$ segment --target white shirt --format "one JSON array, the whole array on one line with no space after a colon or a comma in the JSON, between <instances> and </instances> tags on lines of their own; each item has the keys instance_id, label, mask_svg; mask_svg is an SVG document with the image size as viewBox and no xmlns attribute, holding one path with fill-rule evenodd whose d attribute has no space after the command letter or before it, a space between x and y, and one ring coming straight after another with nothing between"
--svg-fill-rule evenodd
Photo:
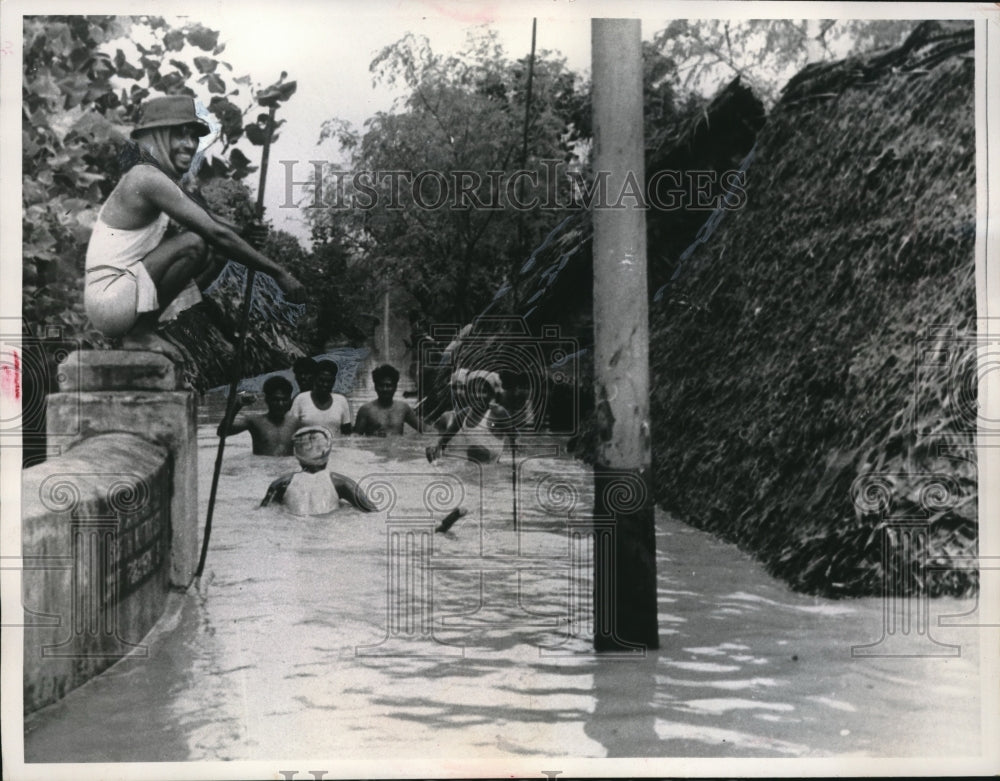
<instances>
[{"instance_id":1,"label":"white shirt","mask_svg":"<svg viewBox=\"0 0 1000 781\"><path fill-rule=\"evenodd\" d=\"M297 395L293 401L289 414L298 421L296 428L313 425L326 427L334 437L341 436L341 425L353 423L349 403L345 396L336 393L332 394L332 402L329 408L325 410L318 409L312 400L311 393L307 391Z\"/></svg>"}]
</instances>

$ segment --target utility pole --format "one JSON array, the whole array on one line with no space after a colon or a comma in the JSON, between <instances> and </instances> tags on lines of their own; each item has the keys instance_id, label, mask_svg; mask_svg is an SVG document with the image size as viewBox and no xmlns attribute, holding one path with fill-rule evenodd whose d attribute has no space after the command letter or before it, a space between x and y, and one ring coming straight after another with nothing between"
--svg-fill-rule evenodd
<instances>
[{"instance_id":1,"label":"utility pole","mask_svg":"<svg viewBox=\"0 0 1000 781\"><path fill-rule=\"evenodd\" d=\"M382 319L383 333L383 356L382 363L391 363L389 351L390 327L389 321L390 315L390 292L388 284L384 293L383 304L383 315Z\"/></svg>"},{"instance_id":2,"label":"utility pole","mask_svg":"<svg viewBox=\"0 0 1000 781\"><path fill-rule=\"evenodd\" d=\"M645 187L642 87L641 21L624 19L592 19L593 110L595 174L607 172L607 196L596 196L593 205L594 324L595 340L595 398L598 428L598 446L594 471L594 648L599 651L641 652L659 647L656 592L655 531L650 480L651 440L649 416L648 307L645 213L639 200ZM619 209L619 194L625 192Z\"/></svg>"}]
</instances>

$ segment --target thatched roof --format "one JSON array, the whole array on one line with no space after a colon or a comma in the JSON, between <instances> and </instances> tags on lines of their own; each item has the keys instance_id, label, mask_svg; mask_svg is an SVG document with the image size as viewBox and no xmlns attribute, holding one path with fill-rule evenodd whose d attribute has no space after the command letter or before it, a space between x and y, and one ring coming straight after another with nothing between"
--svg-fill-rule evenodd
<instances>
[{"instance_id":1,"label":"thatched roof","mask_svg":"<svg viewBox=\"0 0 1000 781\"><path fill-rule=\"evenodd\" d=\"M205 293L202 302L180 312L176 319L161 327L161 333L186 355L185 378L191 387L201 392L229 383L239 332L245 289L245 268L230 262ZM307 354L296 340L295 314L298 308L286 305L280 298L276 283L266 275L257 273L241 373L245 378L289 367L296 358Z\"/></svg>"},{"instance_id":2,"label":"thatched roof","mask_svg":"<svg viewBox=\"0 0 1000 781\"><path fill-rule=\"evenodd\" d=\"M652 311L653 426L657 498L686 520L736 541L797 587L829 595L883 593L882 544L887 543L889 567L909 590L960 593L976 586L975 572L923 572L920 561L946 566L958 556L975 554L978 510L975 450L975 140L973 24L928 22L919 26L900 49L807 68L790 82L758 136L743 209L727 216ZM896 518L907 518L928 530L910 538L886 531Z\"/></svg>"},{"instance_id":3,"label":"thatched roof","mask_svg":"<svg viewBox=\"0 0 1000 781\"><path fill-rule=\"evenodd\" d=\"M690 172L695 171L722 173L737 167L753 146L754 138L764 121L764 106L738 78L725 86L693 120L673 134L667 132L651 140L646 156L646 181L662 171ZM592 228L590 211L582 210L562 220L531 254L522 267L517 283L519 313L532 326L548 323L566 323L568 319L589 321L592 299ZM651 286L655 289L668 279L684 249L693 242L708 216L705 209L685 208L666 210L650 209L647 224ZM498 291L494 306L510 294L510 287ZM721 192L721 181L712 192L713 197Z\"/></svg>"}]
</instances>

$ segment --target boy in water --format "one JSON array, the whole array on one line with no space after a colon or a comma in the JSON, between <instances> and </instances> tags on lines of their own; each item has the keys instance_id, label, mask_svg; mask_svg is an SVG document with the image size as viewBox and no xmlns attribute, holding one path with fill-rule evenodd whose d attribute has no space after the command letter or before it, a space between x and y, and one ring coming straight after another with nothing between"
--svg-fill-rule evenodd
<instances>
[{"instance_id":1,"label":"boy in water","mask_svg":"<svg viewBox=\"0 0 1000 781\"><path fill-rule=\"evenodd\" d=\"M200 138L210 132L208 126L197 117L192 97L177 95L149 99L132 134L133 142L123 153L125 171L101 209L90 238L86 258L84 300L87 314L94 326L109 338L122 338L123 346L177 354L173 347L155 333L160 313L207 268L207 246L212 246L225 256L273 277L291 303L303 302L306 290L291 274L245 241L233 229L215 219L177 184L192 163ZM187 230L166 240L164 235L171 218Z\"/></svg>"},{"instance_id":2,"label":"boy in water","mask_svg":"<svg viewBox=\"0 0 1000 781\"><path fill-rule=\"evenodd\" d=\"M299 427L308 426L321 426L327 428L331 433L349 435L352 429L352 421L348 399L340 394L331 393L338 373L338 364L329 360L322 360L316 363L316 372L310 391L299 393L292 402L291 414Z\"/></svg>"},{"instance_id":3,"label":"boy in water","mask_svg":"<svg viewBox=\"0 0 1000 781\"><path fill-rule=\"evenodd\" d=\"M263 383L263 391L267 413L247 416L243 415L236 416L225 432L226 437L249 430L251 435L254 455L283 456L293 455L292 439L297 427L296 421L289 413L291 406L292 384L282 376L272 376ZM223 436L222 423L217 431L219 436ZM237 412L242 404L241 397L237 402Z\"/></svg>"},{"instance_id":4,"label":"boy in water","mask_svg":"<svg viewBox=\"0 0 1000 781\"><path fill-rule=\"evenodd\" d=\"M385 436L389 434L402 435L405 423L417 431L421 431L421 423L413 409L405 401L394 401L393 397L398 387L399 373L392 365L384 364L373 370L371 374L377 396L376 400L365 404L359 409L354 428L356 434Z\"/></svg>"}]
</instances>

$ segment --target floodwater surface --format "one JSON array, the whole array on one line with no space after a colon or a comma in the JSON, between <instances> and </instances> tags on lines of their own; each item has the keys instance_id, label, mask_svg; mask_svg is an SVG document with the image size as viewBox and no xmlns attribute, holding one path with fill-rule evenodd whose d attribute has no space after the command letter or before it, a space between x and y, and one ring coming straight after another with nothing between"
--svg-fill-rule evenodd
<instances>
[{"instance_id":1,"label":"floodwater surface","mask_svg":"<svg viewBox=\"0 0 1000 781\"><path fill-rule=\"evenodd\" d=\"M430 466L423 457L424 439L348 440L333 452L331 468L362 482L382 509L368 515L347 507L326 517L303 518L258 505L271 479L298 468L294 459L252 457L247 434L227 443L205 576L185 594L173 594L168 612L145 641L148 657L127 659L25 722L25 760L31 762L242 760L303 756L346 759L546 756L587 757L703 757L954 756L980 753L980 698L976 629L937 626L937 617L974 612L976 601L944 599L930 602L931 630L906 638L915 656L885 657L883 603L878 599L833 601L793 593L737 548L656 511L660 648L632 658L590 653L592 566L584 529L592 502L591 474L552 439L518 447L518 529L514 528L511 460L484 467L449 458ZM200 427L201 518L205 513L217 441L210 426ZM447 533L433 533L434 524L457 504L470 511Z\"/></svg>"}]
</instances>

